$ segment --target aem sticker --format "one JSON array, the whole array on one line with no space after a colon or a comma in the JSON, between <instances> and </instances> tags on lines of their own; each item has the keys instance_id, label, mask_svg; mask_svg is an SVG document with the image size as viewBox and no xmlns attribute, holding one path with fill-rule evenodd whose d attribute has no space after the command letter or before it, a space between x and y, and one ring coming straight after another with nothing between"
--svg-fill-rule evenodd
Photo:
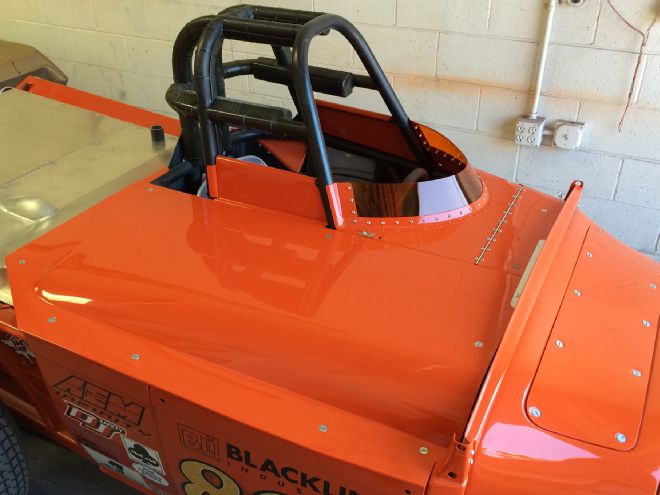
<instances>
[{"instance_id":1,"label":"aem sticker","mask_svg":"<svg viewBox=\"0 0 660 495\"><path fill-rule=\"evenodd\" d=\"M143 445L131 439L126 436L122 436L122 440L124 444L127 454L131 460L147 467L164 475L164 472L159 453L155 450L149 447Z\"/></svg>"}]
</instances>

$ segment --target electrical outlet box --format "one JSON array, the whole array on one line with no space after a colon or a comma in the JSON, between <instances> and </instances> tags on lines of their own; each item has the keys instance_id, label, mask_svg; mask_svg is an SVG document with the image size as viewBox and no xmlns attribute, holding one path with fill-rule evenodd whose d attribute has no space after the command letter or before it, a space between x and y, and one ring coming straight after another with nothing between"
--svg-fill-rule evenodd
<instances>
[{"instance_id":1,"label":"electrical outlet box","mask_svg":"<svg viewBox=\"0 0 660 495\"><path fill-rule=\"evenodd\" d=\"M554 146L561 149L570 150L575 150L579 149L582 142L585 124L580 122L576 122L560 120L555 123L554 138Z\"/></svg>"},{"instance_id":2,"label":"electrical outlet box","mask_svg":"<svg viewBox=\"0 0 660 495\"><path fill-rule=\"evenodd\" d=\"M537 147L541 145L542 140L545 127L546 119L542 117L534 118L522 117L517 121L516 125L515 142L520 145L532 146Z\"/></svg>"}]
</instances>

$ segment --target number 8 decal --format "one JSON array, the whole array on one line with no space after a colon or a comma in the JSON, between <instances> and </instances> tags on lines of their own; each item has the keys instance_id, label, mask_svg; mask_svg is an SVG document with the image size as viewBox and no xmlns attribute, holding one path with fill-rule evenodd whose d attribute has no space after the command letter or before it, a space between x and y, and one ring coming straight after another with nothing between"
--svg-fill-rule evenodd
<instances>
[{"instance_id":1,"label":"number 8 decal","mask_svg":"<svg viewBox=\"0 0 660 495\"><path fill-rule=\"evenodd\" d=\"M180 468L181 472L189 482L183 484L184 492L188 495L240 495L240 489L237 483L225 473L216 468L198 461L189 460L181 463ZM211 482L205 475L209 473L218 479L219 486Z\"/></svg>"}]
</instances>

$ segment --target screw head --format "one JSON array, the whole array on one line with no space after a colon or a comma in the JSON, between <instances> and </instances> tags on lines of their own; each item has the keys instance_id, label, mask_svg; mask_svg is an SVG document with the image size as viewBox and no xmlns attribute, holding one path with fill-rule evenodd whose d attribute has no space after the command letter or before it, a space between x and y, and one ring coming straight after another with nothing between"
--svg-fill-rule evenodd
<instances>
[{"instance_id":1,"label":"screw head","mask_svg":"<svg viewBox=\"0 0 660 495\"><path fill-rule=\"evenodd\" d=\"M333 236L331 234L327 234L324 236L328 239L332 239Z\"/></svg>"},{"instance_id":2,"label":"screw head","mask_svg":"<svg viewBox=\"0 0 660 495\"><path fill-rule=\"evenodd\" d=\"M323 433L326 433L328 430L328 426L324 424L321 424L319 427L319 431Z\"/></svg>"},{"instance_id":3,"label":"screw head","mask_svg":"<svg viewBox=\"0 0 660 495\"><path fill-rule=\"evenodd\" d=\"M650 288L653 289L657 289L657 285L654 283L650 283Z\"/></svg>"},{"instance_id":4,"label":"screw head","mask_svg":"<svg viewBox=\"0 0 660 495\"><path fill-rule=\"evenodd\" d=\"M641 377L642 376L642 372L638 369L633 369L632 372L633 376L637 377Z\"/></svg>"},{"instance_id":5,"label":"screw head","mask_svg":"<svg viewBox=\"0 0 660 495\"><path fill-rule=\"evenodd\" d=\"M589 251L587 253L586 251L586 256L590 258L593 258L593 253Z\"/></svg>"},{"instance_id":6,"label":"screw head","mask_svg":"<svg viewBox=\"0 0 660 495\"><path fill-rule=\"evenodd\" d=\"M644 321L642 322L645 327L650 327L651 325L650 321L646 320L642 320Z\"/></svg>"},{"instance_id":7,"label":"screw head","mask_svg":"<svg viewBox=\"0 0 660 495\"><path fill-rule=\"evenodd\" d=\"M422 445L419 449L420 454L425 455L427 455L429 453L429 449L427 447L423 446Z\"/></svg>"},{"instance_id":8,"label":"screw head","mask_svg":"<svg viewBox=\"0 0 660 495\"><path fill-rule=\"evenodd\" d=\"M152 187L148 187L147 190L147 192L152 192L153 190L153 188Z\"/></svg>"},{"instance_id":9,"label":"screw head","mask_svg":"<svg viewBox=\"0 0 660 495\"><path fill-rule=\"evenodd\" d=\"M476 341L474 344L475 347L478 348L482 348L484 345L485 344L481 341Z\"/></svg>"},{"instance_id":10,"label":"screw head","mask_svg":"<svg viewBox=\"0 0 660 495\"><path fill-rule=\"evenodd\" d=\"M22 265L26 264L26 260L24 259L20 259L19 261L18 259L18 264L21 265Z\"/></svg>"},{"instance_id":11,"label":"screw head","mask_svg":"<svg viewBox=\"0 0 660 495\"><path fill-rule=\"evenodd\" d=\"M575 296L580 297L582 294L580 290L576 289L574 289L574 291L573 291Z\"/></svg>"},{"instance_id":12,"label":"screw head","mask_svg":"<svg viewBox=\"0 0 660 495\"><path fill-rule=\"evenodd\" d=\"M47 320L48 323L51 324L55 323L57 320L58 319L54 316L49 316Z\"/></svg>"},{"instance_id":13,"label":"screw head","mask_svg":"<svg viewBox=\"0 0 660 495\"><path fill-rule=\"evenodd\" d=\"M557 339L555 342L555 345L559 348L564 348L564 343L561 339Z\"/></svg>"},{"instance_id":14,"label":"screw head","mask_svg":"<svg viewBox=\"0 0 660 495\"><path fill-rule=\"evenodd\" d=\"M536 407L531 407L529 410L530 414L534 417L537 418L541 417L541 410Z\"/></svg>"},{"instance_id":15,"label":"screw head","mask_svg":"<svg viewBox=\"0 0 660 495\"><path fill-rule=\"evenodd\" d=\"M541 211L541 213L546 214L548 211L548 209L546 208L542 208Z\"/></svg>"},{"instance_id":16,"label":"screw head","mask_svg":"<svg viewBox=\"0 0 660 495\"><path fill-rule=\"evenodd\" d=\"M616 436L616 440L620 443L626 443L627 439L626 435L622 433L617 433Z\"/></svg>"},{"instance_id":17,"label":"screw head","mask_svg":"<svg viewBox=\"0 0 660 495\"><path fill-rule=\"evenodd\" d=\"M135 353L131 355L131 359L134 360L139 360L140 358L140 354L136 353Z\"/></svg>"}]
</instances>

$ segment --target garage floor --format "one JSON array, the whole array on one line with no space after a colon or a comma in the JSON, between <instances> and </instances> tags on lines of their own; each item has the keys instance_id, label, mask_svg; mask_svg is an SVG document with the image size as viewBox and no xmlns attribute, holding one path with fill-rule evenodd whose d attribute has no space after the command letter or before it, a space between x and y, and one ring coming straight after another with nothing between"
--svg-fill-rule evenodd
<instances>
[{"instance_id":1,"label":"garage floor","mask_svg":"<svg viewBox=\"0 0 660 495\"><path fill-rule=\"evenodd\" d=\"M88 495L92 493L96 495L135 495L139 493L108 476L100 472L93 464L57 445L27 432L23 432L22 437L30 470L31 484L30 495Z\"/></svg>"}]
</instances>

